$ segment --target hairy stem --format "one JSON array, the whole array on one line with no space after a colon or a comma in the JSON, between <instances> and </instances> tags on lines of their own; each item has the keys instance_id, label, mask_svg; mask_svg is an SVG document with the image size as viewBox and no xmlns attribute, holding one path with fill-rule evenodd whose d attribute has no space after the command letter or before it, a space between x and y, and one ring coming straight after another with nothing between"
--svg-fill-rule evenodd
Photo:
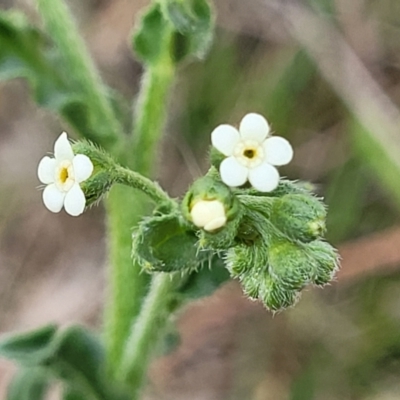
<instances>
[{"instance_id":1,"label":"hairy stem","mask_svg":"<svg viewBox=\"0 0 400 400\"><path fill-rule=\"evenodd\" d=\"M159 273L152 280L150 289L145 299L140 312L132 328L132 330L127 342L118 375L119 380L127 382L133 387L135 391L132 397L133 400L139 399L140 391L151 354L151 350L162 332L162 327L164 326L169 314L169 309L173 291L177 283L178 277L175 275Z\"/></svg>"},{"instance_id":2,"label":"hairy stem","mask_svg":"<svg viewBox=\"0 0 400 400\"><path fill-rule=\"evenodd\" d=\"M106 309L106 342L110 369L112 374L116 373L124 353L124 347L147 290L150 276L142 273L140 266L131 259L131 238L132 230L139 220L141 216L147 214L149 210L146 200L138 193L128 193L126 188L117 186L111 190L108 200L108 211L110 235L110 254L112 265L110 280L111 288ZM165 41L164 54L159 64L146 66L145 72L137 102L133 130L134 135L127 149L127 165L144 175L149 176L154 174L157 146L162 134L166 111L168 90L172 83L174 76L174 66L169 54L171 36L169 34Z\"/></svg>"},{"instance_id":3,"label":"hairy stem","mask_svg":"<svg viewBox=\"0 0 400 400\"><path fill-rule=\"evenodd\" d=\"M116 185L111 190L106 202L108 239L107 243L110 262L108 278L108 286L107 301L105 307L104 326L108 365L110 375L115 375L120 362L133 317L139 312L142 298L146 292L149 279L148 274L140 274L140 268L133 263L131 255L132 249L132 229L139 221L142 215L148 212L144 195L124 186Z\"/></svg>"},{"instance_id":4,"label":"hairy stem","mask_svg":"<svg viewBox=\"0 0 400 400\"><path fill-rule=\"evenodd\" d=\"M134 188L138 189L142 192L148 195L155 203L164 202L168 203L173 207L175 203L168 195L159 185L159 184L153 181L134 171L118 166L116 169L116 182Z\"/></svg>"},{"instance_id":5,"label":"hairy stem","mask_svg":"<svg viewBox=\"0 0 400 400\"><path fill-rule=\"evenodd\" d=\"M165 120L167 97L174 75L174 68L173 63L170 57L165 57L162 62L148 67L144 74L142 82L141 89L137 102L135 122L133 134L132 151L134 163L134 169L146 175L151 175L155 165L157 145L160 139Z\"/></svg>"}]
</instances>

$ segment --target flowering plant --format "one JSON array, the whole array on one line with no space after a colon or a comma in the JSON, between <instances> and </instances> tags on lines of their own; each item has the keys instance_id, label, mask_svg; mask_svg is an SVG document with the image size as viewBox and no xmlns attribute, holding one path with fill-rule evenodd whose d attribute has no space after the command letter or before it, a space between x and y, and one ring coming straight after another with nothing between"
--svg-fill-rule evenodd
<instances>
[{"instance_id":1,"label":"flowering plant","mask_svg":"<svg viewBox=\"0 0 400 400\"><path fill-rule=\"evenodd\" d=\"M44 34L33 29L21 14L3 13L0 23L13 33L2 40L20 40L20 44L34 48L42 62L32 64L23 54L16 54L24 72L37 89L46 83L46 99L36 92L39 104L51 107L69 123L81 140L71 143L64 131L55 142L54 157L45 156L38 164L38 178L44 186L43 202L50 211L57 213L64 207L68 215L79 216L88 207L105 198L109 231L111 269L109 273L110 297L106 303L104 344L80 326L62 330L49 326L30 333L6 338L0 344L0 354L21 363L25 375L11 388L15 399L32 392L32 381L41 383L34 391L37 400L44 398L45 388L55 377L63 382L64 399L138 399L153 346L158 341L173 310L182 302L189 282L195 285L200 272L210 266L210 273L224 265L227 276L239 280L248 298L260 300L271 312L281 311L295 304L302 290L309 285L323 286L333 278L339 264L337 252L324 240L326 209L322 201L311 192L309 185L280 178L277 168L290 162L293 156L293 148L285 138L270 135L270 126L263 116L253 113L243 116L238 130L231 125L219 125L211 134L210 168L206 174L193 183L181 200L172 199L150 176L154 174L152 162L164 123L166 98L178 65L205 55L211 43L214 17L207 0L194 0L188 5L178 1L154 1L142 16L133 38L134 51L146 68L133 120L133 135L125 131L112 105L109 95L86 52L63 0L37 0L38 8L57 55L50 56L41 46L47 46L48 41L38 41ZM144 216L136 211L141 200L131 189L145 193L155 204L153 214ZM74 81L67 80L65 68L73 72ZM48 69L54 74L47 81Z\"/></svg>"}]
</instances>

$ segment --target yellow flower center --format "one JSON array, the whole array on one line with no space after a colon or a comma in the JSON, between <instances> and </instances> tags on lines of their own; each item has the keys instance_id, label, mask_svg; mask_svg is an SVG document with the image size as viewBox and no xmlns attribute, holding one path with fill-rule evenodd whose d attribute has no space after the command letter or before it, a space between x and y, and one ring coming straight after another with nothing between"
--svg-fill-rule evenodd
<instances>
[{"instance_id":1,"label":"yellow flower center","mask_svg":"<svg viewBox=\"0 0 400 400\"><path fill-rule=\"evenodd\" d=\"M245 140L239 142L235 147L233 155L239 163L248 168L255 168L263 162L264 158L264 152L263 148L260 143L254 140Z\"/></svg>"},{"instance_id":2,"label":"yellow flower center","mask_svg":"<svg viewBox=\"0 0 400 400\"><path fill-rule=\"evenodd\" d=\"M59 190L66 192L69 191L75 182L74 170L73 167L72 162L68 160L63 160L58 166L56 170L56 177L55 182Z\"/></svg>"},{"instance_id":3,"label":"yellow flower center","mask_svg":"<svg viewBox=\"0 0 400 400\"><path fill-rule=\"evenodd\" d=\"M68 169L64 167L64 168L61 169L59 174L59 178L60 182L64 184L67 181L68 177Z\"/></svg>"}]
</instances>

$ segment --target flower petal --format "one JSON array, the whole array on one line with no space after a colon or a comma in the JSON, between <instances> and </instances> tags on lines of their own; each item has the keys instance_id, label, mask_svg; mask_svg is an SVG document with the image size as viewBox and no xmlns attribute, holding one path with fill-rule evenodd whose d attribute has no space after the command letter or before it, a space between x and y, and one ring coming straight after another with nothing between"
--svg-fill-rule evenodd
<instances>
[{"instance_id":1,"label":"flower petal","mask_svg":"<svg viewBox=\"0 0 400 400\"><path fill-rule=\"evenodd\" d=\"M71 189L70 189L66 195L64 205L66 212L72 216L77 216L83 213L86 204L86 200L83 192L78 183L75 183Z\"/></svg>"},{"instance_id":2,"label":"flower petal","mask_svg":"<svg viewBox=\"0 0 400 400\"><path fill-rule=\"evenodd\" d=\"M93 165L89 157L85 155L81 154L77 154L73 159L72 164L73 162L75 180L79 183L84 181L90 177L93 171Z\"/></svg>"},{"instance_id":3,"label":"flower petal","mask_svg":"<svg viewBox=\"0 0 400 400\"><path fill-rule=\"evenodd\" d=\"M249 180L252 186L256 189L261 192L269 192L274 190L278 186L279 182L279 173L275 167L266 163L264 163L259 166L249 171Z\"/></svg>"},{"instance_id":4,"label":"flower petal","mask_svg":"<svg viewBox=\"0 0 400 400\"><path fill-rule=\"evenodd\" d=\"M249 113L242 119L240 125L239 129L242 139L249 140L254 140L260 143L267 137L270 131L269 125L266 119L262 115L254 113Z\"/></svg>"},{"instance_id":5,"label":"flower petal","mask_svg":"<svg viewBox=\"0 0 400 400\"><path fill-rule=\"evenodd\" d=\"M293 149L290 143L285 139L281 137L271 137L266 139L263 146L265 153L265 161L270 164L277 166L284 165L288 164L293 158Z\"/></svg>"},{"instance_id":6,"label":"flower petal","mask_svg":"<svg viewBox=\"0 0 400 400\"><path fill-rule=\"evenodd\" d=\"M225 208L221 201L217 200L200 200L194 204L190 212L193 223L198 227L205 227L213 221L222 218L226 219L225 212Z\"/></svg>"},{"instance_id":7,"label":"flower petal","mask_svg":"<svg viewBox=\"0 0 400 400\"><path fill-rule=\"evenodd\" d=\"M70 160L71 162L74 157L74 156L71 145L68 139L67 134L66 132L63 132L56 141L55 143L54 150L55 157L57 161Z\"/></svg>"},{"instance_id":8,"label":"flower petal","mask_svg":"<svg viewBox=\"0 0 400 400\"><path fill-rule=\"evenodd\" d=\"M238 162L234 157L229 157L222 161L220 168L220 173L222 181L227 185L233 187L241 186L247 181L248 173L248 169L240 164Z\"/></svg>"},{"instance_id":9,"label":"flower petal","mask_svg":"<svg viewBox=\"0 0 400 400\"><path fill-rule=\"evenodd\" d=\"M56 160L47 156L44 156L39 163L38 168L37 174L40 181L45 184L49 184L54 182L55 178Z\"/></svg>"},{"instance_id":10,"label":"flower petal","mask_svg":"<svg viewBox=\"0 0 400 400\"><path fill-rule=\"evenodd\" d=\"M232 126L227 124L223 124L214 129L211 135L212 144L216 149L222 153L227 156L232 156L234 148L240 139L240 136L238 130Z\"/></svg>"},{"instance_id":11,"label":"flower petal","mask_svg":"<svg viewBox=\"0 0 400 400\"><path fill-rule=\"evenodd\" d=\"M208 223L204 226L204 230L211 232L222 227L226 224L227 220L227 218L225 217L220 217L215 219L214 219Z\"/></svg>"},{"instance_id":12,"label":"flower petal","mask_svg":"<svg viewBox=\"0 0 400 400\"><path fill-rule=\"evenodd\" d=\"M44 189L42 197L45 205L51 212L56 213L60 212L62 208L64 203L65 193L61 192L57 187L55 184L50 184Z\"/></svg>"}]
</instances>

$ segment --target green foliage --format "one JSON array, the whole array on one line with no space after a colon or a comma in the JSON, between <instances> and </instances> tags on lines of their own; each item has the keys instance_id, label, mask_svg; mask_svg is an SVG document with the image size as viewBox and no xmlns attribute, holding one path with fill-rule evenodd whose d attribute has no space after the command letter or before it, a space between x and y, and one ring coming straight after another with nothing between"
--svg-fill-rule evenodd
<instances>
[{"instance_id":1,"label":"green foliage","mask_svg":"<svg viewBox=\"0 0 400 400\"><path fill-rule=\"evenodd\" d=\"M49 326L20 335L8 337L0 341L0 355L16 361L25 369L21 375L17 375L10 389L9 396L27 396L36 392L38 397L25 397L39 400L41 395L45 392L49 376L55 377L63 381L67 388L71 388L72 392L67 390L70 399L78 399L83 398L87 399L122 400L130 398L119 389L116 389L114 383L109 382L105 372L105 364L104 351L100 343L92 334L82 327L73 326L58 332L54 326ZM23 399L23 397L13 397L17 399Z\"/></svg>"},{"instance_id":2,"label":"green foliage","mask_svg":"<svg viewBox=\"0 0 400 400\"><path fill-rule=\"evenodd\" d=\"M57 60L56 55L49 52L49 42L43 34L32 26L23 14L16 11L4 11L0 13L0 79L7 80L22 77L28 79L33 88L37 102L43 106L52 108L56 110L63 107L68 96L67 90L56 66Z\"/></svg>"},{"instance_id":3,"label":"green foliage","mask_svg":"<svg viewBox=\"0 0 400 400\"><path fill-rule=\"evenodd\" d=\"M57 331L56 325L49 325L28 333L19 334L3 339L0 343L0 355L18 362L25 365L36 365L41 363L49 357L52 351L50 345L53 341Z\"/></svg>"},{"instance_id":4,"label":"green foliage","mask_svg":"<svg viewBox=\"0 0 400 400\"><path fill-rule=\"evenodd\" d=\"M271 222L276 226L286 235L292 239L297 239L304 242L313 240L322 236L325 232L326 209L323 203L316 198L308 195L300 194L290 194L282 197L275 201L272 208L271 217Z\"/></svg>"},{"instance_id":5,"label":"green foliage","mask_svg":"<svg viewBox=\"0 0 400 400\"><path fill-rule=\"evenodd\" d=\"M50 376L41 368L26 368L17 372L8 388L7 395L7 400L44 400L46 395L50 379Z\"/></svg>"},{"instance_id":6,"label":"green foliage","mask_svg":"<svg viewBox=\"0 0 400 400\"><path fill-rule=\"evenodd\" d=\"M133 234L133 238L132 253L134 260L137 260L143 269L149 272L160 271L166 272L181 271L190 271L199 268L210 256L208 252L200 251L197 248L197 238L193 231L189 231L183 223L178 214L161 214L146 218L140 222Z\"/></svg>"},{"instance_id":7,"label":"green foliage","mask_svg":"<svg viewBox=\"0 0 400 400\"><path fill-rule=\"evenodd\" d=\"M178 291L178 296L180 296L180 300L184 302L204 297L209 296L224 283L230 278L230 274L224 266L223 260L216 255L209 259L208 265L206 264L198 270L191 273L182 283Z\"/></svg>"},{"instance_id":8,"label":"green foliage","mask_svg":"<svg viewBox=\"0 0 400 400\"><path fill-rule=\"evenodd\" d=\"M105 127L98 123L95 113L82 88L66 68L58 51L52 44L50 39L37 29L33 27L22 13L15 11L1 11L0 16L0 80L8 80L16 78L25 78L32 88L36 102L41 106L49 109L63 116L80 135L97 142L108 148L115 140L114 133L108 132Z\"/></svg>"},{"instance_id":9,"label":"green foliage","mask_svg":"<svg viewBox=\"0 0 400 400\"><path fill-rule=\"evenodd\" d=\"M208 0L191 0L187 1L175 0L168 0L164 11L176 30L174 45L174 57L177 62L181 61L187 57L192 56L203 58L207 53L212 43L213 31L213 15Z\"/></svg>"},{"instance_id":10,"label":"green foliage","mask_svg":"<svg viewBox=\"0 0 400 400\"><path fill-rule=\"evenodd\" d=\"M240 280L246 293L249 297L261 300L267 308L276 311L284 309L295 304L299 297L301 290L309 284L322 285L327 284L333 277L338 268L338 255L332 246L322 240L323 228L325 223L326 211L324 206L304 185L282 181L275 191L267 194L258 193L252 189L246 190L246 194L238 195L243 212L242 222L237 232L236 241L227 252L226 259L226 264L231 276Z\"/></svg>"},{"instance_id":11,"label":"green foliage","mask_svg":"<svg viewBox=\"0 0 400 400\"><path fill-rule=\"evenodd\" d=\"M157 3L153 3L149 7L143 15L138 26L137 30L134 34L133 39L133 46L138 57L141 61L147 64L156 64L163 59L165 52L165 38L166 34L169 35L169 26L168 21L165 20L161 11L161 6Z\"/></svg>"},{"instance_id":12,"label":"green foliage","mask_svg":"<svg viewBox=\"0 0 400 400\"><path fill-rule=\"evenodd\" d=\"M161 5L156 2L150 5L141 18L138 29L134 32L133 39L133 47L139 59L146 64L154 66L163 63L167 57L175 63L178 63L188 58L192 57L203 58L210 47L213 33L213 17L212 12L207 0L192 0L188 2L172 1L168 1Z\"/></svg>"},{"instance_id":13,"label":"green foliage","mask_svg":"<svg viewBox=\"0 0 400 400\"><path fill-rule=\"evenodd\" d=\"M63 396L63 400L84 400L87 398L82 393L74 388L68 387L64 389Z\"/></svg>"}]
</instances>

